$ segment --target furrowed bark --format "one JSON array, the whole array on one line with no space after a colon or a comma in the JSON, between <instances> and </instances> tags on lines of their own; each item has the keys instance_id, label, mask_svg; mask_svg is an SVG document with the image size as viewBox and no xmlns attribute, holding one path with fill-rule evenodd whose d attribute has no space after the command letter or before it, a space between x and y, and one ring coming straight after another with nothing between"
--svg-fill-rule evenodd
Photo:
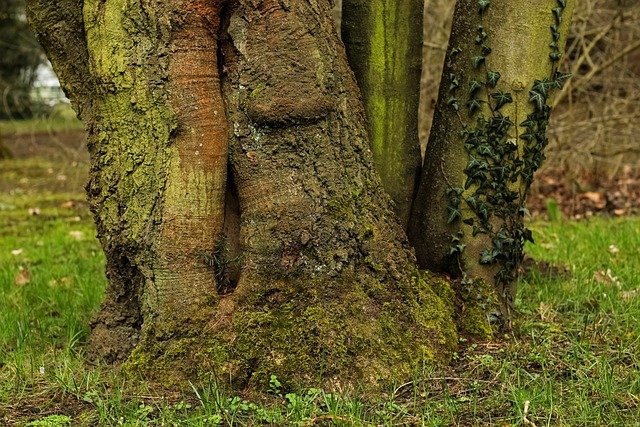
<instances>
[{"instance_id":1,"label":"furrowed bark","mask_svg":"<svg viewBox=\"0 0 640 427\"><path fill-rule=\"evenodd\" d=\"M479 295L476 305L488 306L488 318L507 320L515 297L514 274L522 255L523 240L531 238L522 222L525 198L535 170L543 159L542 151L546 143L545 131L550 110L547 104L553 91L562 85L567 76L557 73L560 55L564 47L574 5L572 1L549 0L497 2L458 0L431 135L426 151L423 171L409 229L409 233L420 265L433 271L443 271L462 279L464 290L472 299ZM482 283L488 284L490 292L479 292ZM493 302L497 298L499 311L492 313Z\"/></svg>"},{"instance_id":2,"label":"furrowed bark","mask_svg":"<svg viewBox=\"0 0 640 427\"><path fill-rule=\"evenodd\" d=\"M83 0L61 0L53 2L48 0L27 0L27 17L36 34L37 39L43 46L59 79L62 88L72 104L79 118L89 127L92 121L92 101L94 97L95 83L92 75L89 71L89 57L82 14Z\"/></svg>"},{"instance_id":3,"label":"furrowed bark","mask_svg":"<svg viewBox=\"0 0 640 427\"><path fill-rule=\"evenodd\" d=\"M342 33L350 65L354 72L360 88L368 122L369 139L376 167L381 177L385 189L391 196L395 204L395 210L406 230L419 177L421 164L420 145L418 137L418 115L423 35L423 0L343 0Z\"/></svg>"}]
</instances>

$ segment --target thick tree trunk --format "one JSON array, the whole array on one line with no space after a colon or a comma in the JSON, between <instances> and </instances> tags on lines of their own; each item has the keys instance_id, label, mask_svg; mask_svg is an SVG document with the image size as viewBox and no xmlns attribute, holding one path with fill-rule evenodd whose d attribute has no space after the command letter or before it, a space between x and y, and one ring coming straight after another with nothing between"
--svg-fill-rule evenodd
<instances>
[{"instance_id":1,"label":"thick tree trunk","mask_svg":"<svg viewBox=\"0 0 640 427\"><path fill-rule=\"evenodd\" d=\"M404 233L373 168L358 91L333 24L329 2L290 0L171 1L87 0L80 15L81 1L65 0L54 7L46 0L31 0L30 17L79 112L89 126L92 167L88 192L107 259L108 291L93 328L90 350L113 361L128 357L126 366L171 382L183 375L211 371L237 386L267 382L272 373L292 385L375 383L402 379L420 364L446 360L456 344L450 291L446 282L419 277ZM87 71L86 83L76 79L77 68ZM73 59L81 61L76 69L68 64ZM227 164L231 173L226 184Z\"/></svg>"},{"instance_id":2,"label":"thick tree trunk","mask_svg":"<svg viewBox=\"0 0 640 427\"><path fill-rule=\"evenodd\" d=\"M561 52L564 46L573 8L572 0L529 0L493 2L472 0L459 0L456 6L454 22L440 88L440 92L419 189L409 230L420 266L436 271L445 271L462 279L464 293L473 301L467 301L467 307L488 307L489 313L469 313L471 317L488 314L508 319L515 292L513 286L515 269L522 256L523 241L531 237L522 222L525 198L535 170L543 159L542 151L547 142L545 134L550 108L546 105L553 91L561 86L566 76L557 72ZM493 314L494 303L496 296L499 309Z\"/></svg>"},{"instance_id":3,"label":"thick tree trunk","mask_svg":"<svg viewBox=\"0 0 640 427\"><path fill-rule=\"evenodd\" d=\"M418 119L423 37L423 0L343 0L342 33L350 64L355 74L361 91L367 117L370 142L376 167L381 177L384 188L391 196L395 204L394 209L405 229L408 224L421 166L420 144L418 137Z\"/></svg>"}]
</instances>

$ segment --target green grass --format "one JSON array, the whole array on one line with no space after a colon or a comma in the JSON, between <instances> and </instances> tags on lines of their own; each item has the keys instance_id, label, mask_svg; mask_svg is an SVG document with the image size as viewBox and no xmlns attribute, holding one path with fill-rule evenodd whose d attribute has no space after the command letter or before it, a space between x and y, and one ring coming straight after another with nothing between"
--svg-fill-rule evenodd
<instances>
[{"instance_id":1,"label":"green grass","mask_svg":"<svg viewBox=\"0 0 640 427\"><path fill-rule=\"evenodd\" d=\"M84 129L84 125L76 117L70 105L65 103L59 103L44 117L37 117L26 120L0 121L0 134L20 134L46 132L55 132Z\"/></svg>"},{"instance_id":2,"label":"green grass","mask_svg":"<svg viewBox=\"0 0 640 427\"><path fill-rule=\"evenodd\" d=\"M537 244L527 248L530 255L562 269L533 269L520 283L512 332L491 342L462 341L454 364L446 369L417 372L411 382L396 385L382 401L328 394L320 390L284 390L276 377L262 397L226 395L212 380L183 384L182 390L170 394L146 384L132 384L111 367L86 363L84 353L91 317L98 308L105 284L104 261L80 185L83 179L65 181L62 187L52 177L65 166L36 158L0 161L0 279L0 425L61 427L68 426L404 426L640 426L640 218L600 219L578 222L563 221L530 223ZM37 207L39 215L28 213Z\"/></svg>"}]
</instances>

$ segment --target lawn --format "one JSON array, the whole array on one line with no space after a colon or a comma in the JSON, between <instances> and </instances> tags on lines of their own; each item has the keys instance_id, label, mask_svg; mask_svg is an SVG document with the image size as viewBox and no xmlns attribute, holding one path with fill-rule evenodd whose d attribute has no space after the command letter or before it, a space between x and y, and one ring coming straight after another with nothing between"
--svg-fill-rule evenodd
<instances>
[{"instance_id":1,"label":"lawn","mask_svg":"<svg viewBox=\"0 0 640 427\"><path fill-rule=\"evenodd\" d=\"M320 390L284 390L275 376L263 398L227 395L213 381L187 382L181 392L167 393L146 384L133 383L110 367L87 363L83 354L92 315L98 309L105 284L104 260L82 189L86 174L86 155L68 147L56 156L28 152L8 141L11 148L20 153L15 159L0 161L0 426L251 426L255 425L302 426L640 426L640 219L633 217L575 221L538 219L529 223L537 243L526 248L532 259L521 278L512 331L490 342L462 340L453 365L436 370L424 368L408 382L391 388L382 402L358 396L328 394Z\"/></svg>"}]
</instances>

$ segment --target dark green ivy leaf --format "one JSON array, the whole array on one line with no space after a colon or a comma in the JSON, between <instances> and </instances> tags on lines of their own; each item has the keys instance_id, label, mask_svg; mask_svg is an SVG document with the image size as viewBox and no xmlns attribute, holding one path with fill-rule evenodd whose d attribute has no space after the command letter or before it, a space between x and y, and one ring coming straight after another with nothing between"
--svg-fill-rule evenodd
<instances>
[{"instance_id":1,"label":"dark green ivy leaf","mask_svg":"<svg viewBox=\"0 0 640 427\"><path fill-rule=\"evenodd\" d=\"M452 96L447 99L447 105L449 105L453 107L457 112L458 108L458 99Z\"/></svg>"},{"instance_id":2,"label":"dark green ivy leaf","mask_svg":"<svg viewBox=\"0 0 640 427\"><path fill-rule=\"evenodd\" d=\"M479 0L478 3L478 4L480 8L480 13L482 13L489 7L490 3L490 1L488 0Z\"/></svg>"},{"instance_id":3,"label":"dark green ivy leaf","mask_svg":"<svg viewBox=\"0 0 640 427\"><path fill-rule=\"evenodd\" d=\"M562 89L567 80L571 77L571 73L564 73L556 71L554 74L553 81L554 86L558 89Z\"/></svg>"},{"instance_id":4,"label":"dark green ivy leaf","mask_svg":"<svg viewBox=\"0 0 640 427\"><path fill-rule=\"evenodd\" d=\"M495 88L501 76L500 72L494 71L489 71L487 74L487 85L491 88Z\"/></svg>"},{"instance_id":5,"label":"dark green ivy leaf","mask_svg":"<svg viewBox=\"0 0 640 427\"><path fill-rule=\"evenodd\" d=\"M558 8L553 8L552 11L556 20L556 21L559 26L562 22L562 14L563 8L561 7L556 7Z\"/></svg>"},{"instance_id":6,"label":"dark green ivy leaf","mask_svg":"<svg viewBox=\"0 0 640 427\"><path fill-rule=\"evenodd\" d=\"M530 90L530 96L529 101L535 103L538 110L542 110L543 108L546 104L546 97L544 96L540 93L536 91L532 90L531 92Z\"/></svg>"},{"instance_id":7,"label":"dark green ivy leaf","mask_svg":"<svg viewBox=\"0 0 640 427\"><path fill-rule=\"evenodd\" d=\"M481 107L481 103L479 99L475 98L471 98L467 103L468 110L468 114L471 116L475 110L480 109Z\"/></svg>"},{"instance_id":8,"label":"dark green ivy leaf","mask_svg":"<svg viewBox=\"0 0 640 427\"><path fill-rule=\"evenodd\" d=\"M527 132L528 133L524 133L519 136L520 138L530 143L531 143L536 139L534 134Z\"/></svg>"},{"instance_id":9,"label":"dark green ivy leaf","mask_svg":"<svg viewBox=\"0 0 640 427\"><path fill-rule=\"evenodd\" d=\"M481 48L481 54L484 56L488 56L492 51L493 50L489 47L485 45L484 44Z\"/></svg>"},{"instance_id":10,"label":"dark green ivy leaf","mask_svg":"<svg viewBox=\"0 0 640 427\"><path fill-rule=\"evenodd\" d=\"M557 0L558 2L558 3L562 9L566 8L566 6L567 0Z\"/></svg>"},{"instance_id":11,"label":"dark green ivy leaf","mask_svg":"<svg viewBox=\"0 0 640 427\"><path fill-rule=\"evenodd\" d=\"M449 210L448 224L451 224L461 217L461 215L460 211L456 208L450 206L448 209L450 209Z\"/></svg>"},{"instance_id":12,"label":"dark green ivy leaf","mask_svg":"<svg viewBox=\"0 0 640 427\"><path fill-rule=\"evenodd\" d=\"M486 265L487 264L491 264L496 259L499 254L497 250L493 248L488 248L481 252L480 257L480 264Z\"/></svg>"},{"instance_id":13,"label":"dark green ivy leaf","mask_svg":"<svg viewBox=\"0 0 640 427\"><path fill-rule=\"evenodd\" d=\"M558 62L561 58L562 54L558 51L554 51L549 54L550 59L554 62Z\"/></svg>"},{"instance_id":14,"label":"dark green ivy leaf","mask_svg":"<svg viewBox=\"0 0 640 427\"><path fill-rule=\"evenodd\" d=\"M463 51L462 50L460 47L455 47L451 49L451 55L454 55Z\"/></svg>"},{"instance_id":15,"label":"dark green ivy leaf","mask_svg":"<svg viewBox=\"0 0 640 427\"><path fill-rule=\"evenodd\" d=\"M501 108L503 106L508 103L512 103L513 101L512 97L510 93L499 90L499 91L492 93L490 97L497 101L496 102L495 109L497 110Z\"/></svg>"},{"instance_id":16,"label":"dark green ivy leaf","mask_svg":"<svg viewBox=\"0 0 640 427\"><path fill-rule=\"evenodd\" d=\"M474 68L479 68L481 64L485 61L485 58L482 56L475 56L471 58L472 62Z\"/></svg>"},{"instance_id":17,"label":"dark green ivy leaf","mask_svg":"<svg viewBox=\"0 0 640 427\"><path fill-rule=\"evenodd\" d=\"M470 90L470 94L472 94L476 91L482 87L482 83L481 83L477 80L473 79L475 80L471 80L469 84Z\"/></svg>"}]
</instances>

